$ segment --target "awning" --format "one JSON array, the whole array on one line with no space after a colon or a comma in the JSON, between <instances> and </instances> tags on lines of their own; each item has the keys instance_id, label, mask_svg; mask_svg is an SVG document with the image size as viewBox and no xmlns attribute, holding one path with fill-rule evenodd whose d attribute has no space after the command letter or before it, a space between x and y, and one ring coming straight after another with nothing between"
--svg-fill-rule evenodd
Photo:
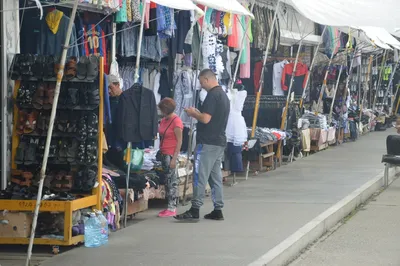
<instances>
[{"instance_id":1,"label":"awning","mask_svg":"<svg viewBox=\"0 0 400 266\"><path fill-rule=\"evenodd\" d=\"M193 0L193 2L215 9L220 11L227 12L239 15L243 15L248 16L254 19L254 15L237 1L238 0ZM177 0L170 0L173 1L179 1Z\"/></svg>"},{"instance_id":2,"label":"awning","mask_svg":"<svg viewBox=\"0 0 400 266\"><path fill-rule=\"evenodd\" d=\"M392 46L397 49L400 49L400 42L396 39L384 29L383 28L373 27L360 27L362 31L364 31L371 41L379 46L382 46L377 43L383 43L388 44Z\"/></svg>"},{"instance_id":3,"label":"awning","mask_svg":"<svg viewBox=\"0 0 400 266\"><path fill-rule=\"evenodd\" d=\"M300 13L309 19L319 24L339 27L341 28L350 26L355 29L361 29L365 34L365 40L372 44L384 49L391 49L390 45L398 50L400 47L400 42L395 39L388 31L393 32L400 26L400 21L396 19L396 15L400 12L400 0L354 0L350 1L346 0L282 0L286 3L291 5Z\"/></svg>"},{"instance_id":4,"label":"awning","mask_svg":"<svg viewBox=\"0 0 400 266\"><path fill-rule=\"evenodd\" d=\"M190 0L150 0L153 2L160 5L180 10L195 10L200 9Z\"/></svg>"},{"instance_id":5,"label":"awning","mask_svg":"<svg viewBox=\"0 0 400 266\"><path fill-rule=\"evenodd\" d=\"M400 13L400 0L314 0L284 0L284 2L291 5L303 15L313 21L323 25L338 26L345 26L366 27L371 26L383 28L391 33L395 32L396 28L400 28L400 21L398 17Z\"/></svg>"},{"instance_id":6,"label":"awning","mask_svg":"<svg viewBox=\"0 0 400 266\"><path fill-rule=\"evenodd\" d=\"M281 45L291 46L294 45L299 44L300 40L303 39L303 44L306 45L318 45L321 41L321 36L315 35L311 35L303 36L299 33L290 31L289 30L281 29L280 32L281 33L280 42Z\"/></svg>"}]
</instances>

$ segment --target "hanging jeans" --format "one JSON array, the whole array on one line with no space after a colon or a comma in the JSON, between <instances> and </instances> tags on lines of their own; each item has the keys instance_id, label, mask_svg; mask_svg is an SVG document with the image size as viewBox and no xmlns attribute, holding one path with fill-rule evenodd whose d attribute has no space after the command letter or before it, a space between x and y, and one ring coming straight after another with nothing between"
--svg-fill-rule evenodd
<instances>
[{"instance_id":1,"label":"hanging jeans","mask_svg":"<svg viewBox=\"0 0 400 266\"><path fill-rule=\"evenodd\" d=\"M170 164L172 157L173 156L162 154L162 168L165 175L165 184L166 198L168 201L168 209L171 210L175 210L177 207L179 199L179 178L177 174L177 169L172 169L170 168Z\"/></svg>"},{"instance_id":2,"label":"hanging jeans","mask_svg":"<svg viewBox=\"0 0 400 266\"><path fill-rule=\"evenodd\" d=\"M223 187L221 167L222 159L225 151L225 147L220 146L201 144L197 144L195 152L195 161L193 181L193 191L192 208L198 209L202 206L205 195L206 186L207 182L210 184L212 196L212 200L214 205L214 210L220 210L224 207L223 198Z\"/></svg>"}]
</instances>

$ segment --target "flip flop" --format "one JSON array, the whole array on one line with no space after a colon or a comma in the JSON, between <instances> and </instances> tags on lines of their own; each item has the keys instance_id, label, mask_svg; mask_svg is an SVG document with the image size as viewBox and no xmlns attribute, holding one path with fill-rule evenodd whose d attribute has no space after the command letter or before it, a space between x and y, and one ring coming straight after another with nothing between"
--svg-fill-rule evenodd
<instances>
[{"instance_id":1,"label":"flip flop","mask_svg":"<svg viewBox=\"0 0 400 266\"><path fill-rule=\"evenodd\" d=\"M54 56L48 56L45 63L43 73L44 78L49 79L55 77L54 72L54 68L55 60Z\"/></svg>"},{"instance_id":2,"label":"flip flop","mask_svg":"<svg viewBox=\"0 0 400 266\"><path fill-rule=\"evenodd\" d=\"M45 65L46 61L46 57L42 55L37 55L39 56L35 56L34 63L32 67L32 70L33 76L37 78L37 79L41 79L44 77Z\"/></svg>"},{"instance_id":3,"label":"flip flop","mask_svg":"<svg viewBox=\"0 0 400 266\"><path fill-rule=\"evenodd\" d=\"M89 58L89 62L87 66L87 75L86 79L89 81L93 81L98 77L99 73L99 59L97 56L93 55L92 54Z\"/></svg>"},{"instance_id":4,"label":"flip flop","mask_svg":"<svg viewBox=\"0 0 400 266\"><path fill-rule=\"evenodd\" d=\"M25 111L20 110L18 116L17 130L17 134L20 135L24 134L24 130L28 115Z\"/></svg>"},{"instance_id":5,"label":"flip flop","mask_svg":"<svg viewBox=\"0 0 400 266\"><path fill-rule=\"evenodd\" d=\"M81 56L78 63L77 64L76 68L77 72L77 75L76 75L79 80L85 80L87 76L88 70L89 58L86 56Z\"/></svg>"},{"instance_id":6,"label":"flip flop","mask_svg":"<svg viewBox=\"0 0 400 266\"><path fill-rule=\"evenodd\" d=\"M45 89L45 96L44 100L43 109L48 110L50 110L52 107L54 99L55 89L56 84L54 83L49 83L47 89L46 91Z\"/></svg>"},{"instance_id":7,"label":"flip flop","mask_svg":"<svg viewBox=\"0 0 400 266\"><path fill-rule=\"evenodd\" d=\"M37 111L33 111L27 115L27 118L25 124L24 130L24 134L29 134L35 131L37 123L38 114Z\"/></svg>"},{"instance_id":8,"label":"flip flop","mask_svg":"<svg viewBox=\"0 0 400 266\"><path fill-rule=\"evenodd\" d=\"M32 104L34 107L34 108L39 110L43 108L44 101L45 97L46 85L43 83L39 83L39 84L34 95L32 100Z\"/></svg>"},{"instance_id":9,"label":"flip flop","mask_svg":"<svg viewBox=\"0 0 400 266\"><path fill-rule=\"evenodd\" d=\"M66 80L71 80L76 77L77 71L77 58L73 56L69 58L67 63L66 66L65 76Z\"/></svg>"}]
</instances>

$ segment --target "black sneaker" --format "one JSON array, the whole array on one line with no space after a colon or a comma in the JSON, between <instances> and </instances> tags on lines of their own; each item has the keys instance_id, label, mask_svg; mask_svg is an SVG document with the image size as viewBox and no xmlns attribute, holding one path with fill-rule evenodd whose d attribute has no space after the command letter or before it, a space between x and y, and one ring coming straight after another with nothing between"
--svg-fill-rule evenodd
<instances>
[{"instance_id":1,"label":"black sneaker","mask_svg":"<svg viewBox=\"0 0 400 266\"><path fill-rule=\"evenodd\" d=\"M192 220L199 220L199 210L193 210L192 208L187 211L181 214L175 216L173 217L177 220L183 221L184 220L194 221Z\"/></svg>"},{"instance_id":2,"label":"black sneaker","mask_svg":"<svg viewBox=\"0 0 400 266\"><path fill-rule=\"evenodd\" d=\"M216 220L220 221L224 220L224 217L221 210L213 210L212 212L204 216L205 219L212 220Z\"/></svg>"}]
</instances>

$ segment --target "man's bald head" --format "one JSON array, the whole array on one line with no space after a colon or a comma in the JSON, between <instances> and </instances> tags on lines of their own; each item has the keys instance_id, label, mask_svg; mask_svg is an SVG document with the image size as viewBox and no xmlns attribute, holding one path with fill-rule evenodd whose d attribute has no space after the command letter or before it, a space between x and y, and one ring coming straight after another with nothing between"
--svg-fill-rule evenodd
<instances>
[{"instance_id":1,"label":"man's bald head","mask_svg":"<svg viewBox=\"0 0 400 266\"><path fill-rule=\"evenodd\" d=\"M199 75L199 80L202 87L203 88L208 91L217 86L219 86L217 78L215 73L210 69L205 69L201 71Z\"/></svg>"}]
</instances>

